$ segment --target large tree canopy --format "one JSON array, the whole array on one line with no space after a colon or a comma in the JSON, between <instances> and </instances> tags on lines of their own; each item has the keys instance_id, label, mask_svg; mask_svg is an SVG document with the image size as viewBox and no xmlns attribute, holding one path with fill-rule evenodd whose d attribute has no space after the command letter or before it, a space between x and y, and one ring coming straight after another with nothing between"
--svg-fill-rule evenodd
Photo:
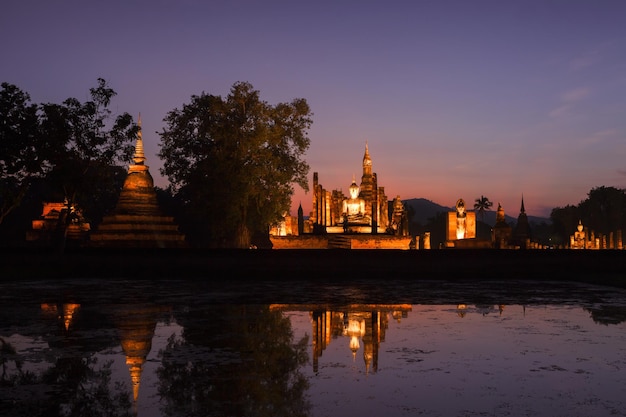
<instances>
[{"instance_id":1,"label":"large tree canopy","mask_svg":"<svg viewBox=\"0 0 626 417\"><path fill-rule=\"evenodd\" d=\"M565 207L558 207L552 210L550 217L559 239L564 243L569 241L569 236L573 234L577 227L579 220L586 227L597 234L609 235L612 232L623 230L626 226L626 191L613 187L600 186L590 190L587 198L579 203L578 206L568 205Z\"/></svg>"},{"instance_id":2,"label":"large tree canopy","mask_svg":"<svg viewBox=\"0 0 626 417\"><path fill-rule=\"evenodd\" d=\"M268 226L289 210L294 183L308 191L307 176L309 167L302 158L310 143L307 132L312 122L310 109L305 99L295 99L289 103L270 104L260 99L259 92L246 82L238 82L233 85L227 97L205 94L193 95L189 103L168 113L164 120L167 125L161 133L161 149L159 155L165 162L160 172L169 178L171 189L183 204L186 219L194 226L186 230L186 234L198 244L221 246L249 247L252 233L268 230Z\"/></svg>"},{"instance_id":3,"label":"large tree canopy","mask_svg":"<svg viewBox=\"0 0 626 417\"><path fill-rule=\"evenodd\" d=\"M69 214L73 208L80 208L89 222L97 222L105 212L113 208L125 176L124 164L130 160L137 128L128 112L114 116L109 107L112 99L117 93L107 85L106 80L99 78L96 87L89 89L90 99L84 103L74 98L69 98L62 103L31 104L29 95L11 84L3 83L0 92L0 225L6 216L19 216L18 209L22 201L66 201ZM71 215L65 217L66 225L71 219Z\"/></svg>"},{"instance_id":4,"label":"large tree canopy","mask_svg":"<svg viewBox=\"0 0 626 417\"><path fill-rule=\"evenodd\" d=\"M43 153L39 151L43 142L38 134L38 124L37 105L30 103L30 96L14 85L7 83L2 83L0 93L0 224L8 214L18 206L29 187L31 180L45 174L50 167Z\"/></svg>"},{"instance_id":5,"label":"large tree canopy","mask_svg":"<svg viewBox=\"0 0 626 417\"><path fill-rule=\"evenodd\" d=\"M41 108L41 135L46 141L53 168L49 176L50 185L60 193L70 206L79 206L90 220L96 220L103 215L103 211L112 209L103 205L103 201L114 202L121 186L125 172L119 167L130 160L133 149L133 142L138 129L131 115L125 112L114 117L109 107L111 100L117 93L107 85L104 79L98 78L96 87L90 89L90 100L83 103L74 98L69 98L61 104L43 104Z\"/></svg>"}]
</instances>

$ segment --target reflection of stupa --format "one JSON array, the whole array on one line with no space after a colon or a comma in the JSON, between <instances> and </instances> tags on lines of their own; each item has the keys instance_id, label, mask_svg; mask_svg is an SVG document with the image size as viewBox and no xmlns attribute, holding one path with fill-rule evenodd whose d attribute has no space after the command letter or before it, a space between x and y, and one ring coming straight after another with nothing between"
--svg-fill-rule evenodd
<instances>
[{"instance_id":1,"label":"reflection of stupa","mask_svg":"<svg viewBox=\"0 0 626 417\"><path fill-rule=\"evenodd\" d=\"M63 304L60 307L56 304L52 304L44 303L40 305L43 316L54 318L62 321L65 331L69 331L69 328L73 321L75 315L77 311L80 307L80 304L71 303L67 303Z\"/></svg>"},{"instance_id":2,"label":"reflection of stupa","mask_svg":"<svg viewBox=\"0 0 626 417\"><path fill-rule=\"evenodd\" d=\"M128 173L116 206L112 214L105 216L102 222L91 236L91 246L104 247L181 247L185 246L184 235L180 233L172 217L162 215L158 205L153 179L145 162L145 158L141 130L141 119L138 120L139 130L137 136L134 157L134 163L129 166Z\"/></svg>"},{"instance_id":3,"label":"reflection of stupa","mask_svg":"<svg viewBox=\"0 0 626 417\"><path fill-rule=\"evenodd\" d=\"M126 358L126 363L129 369L132 387L134 404L136 405L138 397L143 366L151 349L156 325L161 309L154 306L133 306L123 307L114 311L115 323L119 333L120 343Z\"/></svg>"}]
</instances>

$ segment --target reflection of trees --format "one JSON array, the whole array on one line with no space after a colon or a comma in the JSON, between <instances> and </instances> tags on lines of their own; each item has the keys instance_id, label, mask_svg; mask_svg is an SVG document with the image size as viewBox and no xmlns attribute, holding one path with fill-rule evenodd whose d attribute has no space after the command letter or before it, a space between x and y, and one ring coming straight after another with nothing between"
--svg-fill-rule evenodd
<instances>
[{"instance_id":1,"label":"reflection of trees","mask_svg":"<svg viewBox=\"0 0 626 417\"><path fill-rule=\"evenodd\" d=\"M111 391L111 361L99 366L97 359L93 357L72 356L59 358L53 366L41 373L25 372L18 366L16 373L0 381L0 415L7 417L12 416L72 416L89 417L130 416L131 403L127 387L120 383L115 383L115 389ZM20 359L16 357L14 360L19 363Z\"/></svg>"},{"instance_id":2,"label":"reflection of trees","mask_svg":"<svg viewBox=\"0 0 626 417\"><path fill-rule=\"evenodd\" d=\"M619 324L626 321L626 307L618 306L608 306L607 305L594 308L586 308L585 310L589 312L594 322L597 323L607 325L611 324L614 325Z\"/></svg>"},{"instance_id":3,"label":"reflection of trees","mask_svg":"<svg viewBox=\"0 0 626 417\"><path fill-rule=\"evenodd\" d=\"M111 345L110 337L106 337L106 332L87 332L91 330L97 330L107 328L108 323L96 309L78 309L78 304L43 303L40 309L20 308L16 307L9 310L14 312L16 325L20 321L20 334L44 339L50 348L41 354L51 366L42 371L27 370L25 364L29 363L28 357L32 352L19 353L8 343L1 339L0 363L6 371L0 380L0 415L4 417L43 416L132 416L129 389L125 384L118 383L112 384L111 362L101 363L93 353ZM32 328L39 330L32 335L26 330ZM89 336L81 337L86 332Z\"/></svg>"},{"instance_id":4,"label":"reflection of trees","mask_svg":"<svg viewBox=\"0 0 626 417\"><path fill-rule=\"evenodd\" d=\"M171 337L165 350L160 352L162 363L157 372L159 377L159 393L164 401L163 411L166 415L205 416L307 416L310 406L305 394L309 383L300 372L300 367L308 361L306 350L308 342L306 338L294 344L290 320L278 312L269 310L268 306L250 306L227 306L199 311L192 311L176 319L185 328L181 338Z\"/></svg>"},{"instance_id":5,"label":"reflection of trees","mask_svg":"<svg viewBox=\"0 0 626 417\"><path fill-rule=\"evenodd\" d=\"M51 368L43 374L43 382L49 385L62 387L62 391L58 393L51 401L50 408L54 409L54 413L48 415L71 416L85 416L89 417L104 416L131 416L131 402L127 387L122 383L116 383L113 392L110 388L111 384L111 361L107 362L98 367L98 360L93 357L71 357L58 360L55 366Z\"/></svg>"}]
</instances>

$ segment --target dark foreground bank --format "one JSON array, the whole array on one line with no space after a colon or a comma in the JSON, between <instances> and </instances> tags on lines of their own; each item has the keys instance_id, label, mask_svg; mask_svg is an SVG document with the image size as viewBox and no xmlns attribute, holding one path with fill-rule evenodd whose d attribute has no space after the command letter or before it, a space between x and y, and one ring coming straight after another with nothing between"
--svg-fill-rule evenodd
<instances>
[{"instance_id":1,"label":"dark foreground bank","mask_svg":"<svg viewBox=\"0 0 626 417\"><path fill-rule=\"evenodd\" d=\"M1 279L80 278L216 279L221 280L314 279L318 280L387 279L429 280L444 279L525 279L568 280L626 287L626 251L611 250L591 251L557 250L445 250L398 251L394 250L183 250L161 249L70 249L61 254L53 251L41 250L5 249L0 256L0 275Z\"/></svg>"}]
</instances>

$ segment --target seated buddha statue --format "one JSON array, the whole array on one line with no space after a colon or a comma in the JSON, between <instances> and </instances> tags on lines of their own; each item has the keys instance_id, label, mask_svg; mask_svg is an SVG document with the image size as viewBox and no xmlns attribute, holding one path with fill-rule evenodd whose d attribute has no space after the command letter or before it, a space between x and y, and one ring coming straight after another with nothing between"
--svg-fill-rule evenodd
<instances>
[{"instance_id":1,"label":"seated buddha statue","mask_svg":"<svg viewBox=\"0 0 626 417\"><path fill-rule=\"evenodd\" d=\"M353 181L349 189L350 198L344 200L342 212L344 223L355 224L369 224L369 216L366 215L365 200L359 197L360 189L353 178Z\"/></svg>"},{"instance_id":2,"label":"seated buddha statue","mask_svg":"<svg viewBox=\"0 0 626 417\"><path fill-rule=\"evenodd\" d=\"M586 237L586 234L584 230L584 225L583 227L582 223L580 219L579 222L577 226L577 230L574 234L574 248L581 249L585 249L586 247L585 241Z\"/></svg>"}]
</instances>

